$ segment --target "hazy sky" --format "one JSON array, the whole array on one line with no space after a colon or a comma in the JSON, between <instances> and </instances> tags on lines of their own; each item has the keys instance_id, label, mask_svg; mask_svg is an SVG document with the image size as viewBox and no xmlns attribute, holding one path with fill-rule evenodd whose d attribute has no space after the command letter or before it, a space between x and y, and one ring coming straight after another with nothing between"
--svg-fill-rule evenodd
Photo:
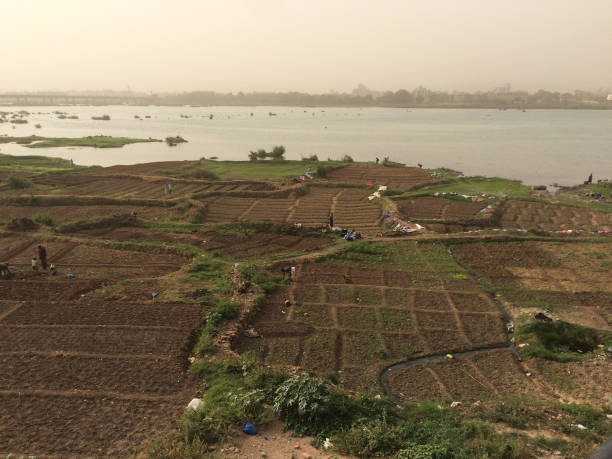
<instances>
[{"instance_id":1,"label":"hazy sky","mask_svg":"<svg viewBox=\"0 0 612 459\"><path fill-rule=\"evenodd\" d=\"M510 82L514 88L565 90L612 87L612 0L194 0L2 0L0 4L0 90L127 89L142 91L179 91L199 89L221 91L254 90L324 92L331 90L349 91L361 82L374 89L411 89L419 85L442 90L468 90L489 89Z\"/></svg>"}]
</instances>

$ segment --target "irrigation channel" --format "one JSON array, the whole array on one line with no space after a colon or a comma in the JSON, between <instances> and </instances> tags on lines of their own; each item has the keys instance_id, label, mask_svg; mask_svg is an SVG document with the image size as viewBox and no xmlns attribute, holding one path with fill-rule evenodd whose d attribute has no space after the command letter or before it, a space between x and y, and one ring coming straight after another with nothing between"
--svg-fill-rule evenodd
<instances>
[{"instance_id":1,"label":"irrigation channel","mask_svg":"<svg viewBox=\"0 0 612 459\"><path fill-rule=\"evenodd\" d=\"M509 314L500 302L493 296L493 301L503 315L505 323L507 324L508 344L503 346L491 346L455 353L451 351L444 353L428 356L412 359L390 365L382 370L379 376L379 379L386 396L394 403L399 403L399 399L392 393L388 380L390 373L410 367L433 362L442 361L448 359L447 355L451 354L453 358L463 357L486 352L493 350L509 350L514 353L518 360L521 361L521 358L516 348L513 335L514 328L508 324L512 322ZM450 256L454 258L450 246L447 249Z\"/></svg>"}]
</instances>

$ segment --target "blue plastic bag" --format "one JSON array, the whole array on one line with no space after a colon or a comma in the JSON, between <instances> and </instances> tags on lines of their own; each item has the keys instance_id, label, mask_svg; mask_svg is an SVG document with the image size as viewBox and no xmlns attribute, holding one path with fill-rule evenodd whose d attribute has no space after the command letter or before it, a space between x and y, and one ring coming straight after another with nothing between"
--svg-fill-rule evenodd
<instances>
[{"instance_id":1,"label":"blue plastic bag","mask_svg":"<svg viewBox=\"0 0 612 459\"><path fill-rule=\"evenodd\" d=\"M257 434L257 430L255 426L252 423L248 422L244 422L243 428L243 432L248 435L255 435Z\"/></svg>"}]
</instances>

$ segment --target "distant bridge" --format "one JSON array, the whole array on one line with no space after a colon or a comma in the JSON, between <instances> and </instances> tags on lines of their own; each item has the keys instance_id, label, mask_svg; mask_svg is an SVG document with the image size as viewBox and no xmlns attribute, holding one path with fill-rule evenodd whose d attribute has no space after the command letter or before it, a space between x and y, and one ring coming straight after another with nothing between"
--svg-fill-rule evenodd
<instances>
[{"instance_id":1,"label":"distant bridge","mask_svg":"<svg viewBox=\"0 0 612 459\"><path fill-rule=\"evenodd\" d=\"M0 95L0 105L35 106L74 105L148 105L153 104L156 99L155 96L107 95L75 95L46 93L5 93Z\"/></svg>"}]
</instances>

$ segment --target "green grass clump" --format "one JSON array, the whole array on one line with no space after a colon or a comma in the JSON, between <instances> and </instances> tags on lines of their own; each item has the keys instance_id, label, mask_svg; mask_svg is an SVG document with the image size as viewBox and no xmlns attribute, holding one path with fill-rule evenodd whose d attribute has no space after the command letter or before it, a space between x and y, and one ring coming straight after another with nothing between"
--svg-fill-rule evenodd
<instances>
[{"instance_id":1,"label":"green grass clump","mask_svg":"<svg viewBox=\"0 0 612 459\"><path fill-rule=\"evenodd\" d=\"M190 218L189 222L192 224L202 224L204 221L205 217L205 213L203 210L199 209L194 212Z\"/></svg>"},{"instance_id":2,"label":"green grass clump","mask_svg":"<svg viewBox=\"0 0 612 459\"><path fill-rule=\"evenodd\" d=\"M582 360L595 350L600 341L596 331L587 327L560 321L553 322L538 322L522 325L516 333L516 339L530 344L522 350L526 355L564 362Z\"/></svg>"},{"instance_id":3,"label":"green grass clump","mask_svg":"<svg viewBox=\"0 0 612 459\"><path fill-rule=\"evenodd\" d=\"M243 275L244 279L257 285L266 293L271 293L282 285L286 285L289 281L288 279L284 279L280 276L275 276L266 271L259 269L251 265L241 267L241 274Z\"/></svg>"},{"instance_id":4,"label":"green grass clump","mask_svg":"<svg viewBox=\"0 0 612 459\"><path fill-rule=\"evenodd\" d=\"M7 186L11 189L17 190L30 188L34 185L30 180L24 177L12 175L7 178Z\"/></svg>"},{"instance_id":5,"label":"green grass clump","mask_svg":"<svg viewBox=\"0 0 612 459\"><path fill-rule=\"evenodd\" d=\"M31 219L36 223L47 226L54 227L56 224L53 220L48 214L44 213L38 213L33 215Z\"/></svg>"}]
</instances>

